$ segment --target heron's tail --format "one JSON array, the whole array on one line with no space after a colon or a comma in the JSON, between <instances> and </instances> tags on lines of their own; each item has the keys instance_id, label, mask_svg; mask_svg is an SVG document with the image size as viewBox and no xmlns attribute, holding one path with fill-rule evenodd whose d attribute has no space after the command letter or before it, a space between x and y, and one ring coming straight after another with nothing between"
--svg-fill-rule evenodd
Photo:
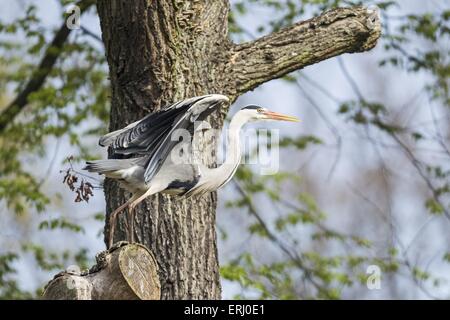
<instances>
[{"instance_id":1,"label":"heron's tail","mask_svg":"<svg viewBox=\"0 0 450 320\"><path fill-rule=\"evenodd\" d=\"M110 159L106 160L100 160L90 161L86 162L86 166L82 169L91 172L96 172L100 174L103 174L129 168L133 165L130 161L130 159Z\"/></svg>"}]
</instances>

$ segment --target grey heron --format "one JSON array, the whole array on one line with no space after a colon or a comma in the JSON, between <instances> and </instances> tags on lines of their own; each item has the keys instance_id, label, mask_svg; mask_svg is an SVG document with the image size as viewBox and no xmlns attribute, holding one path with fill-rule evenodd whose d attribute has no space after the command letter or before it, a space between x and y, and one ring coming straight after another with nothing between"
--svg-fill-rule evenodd
<instances>
[{"instance_id":1,"label":"grey heron","mask_svg":"<svg viewBox=\"0 0 450 320\"><path fill-rule=\"evenodd\" d=\"M147 197L160 192L188 197L214 191L218 189L230 181L237 169L241 158L240 140L239 136L240 130L247 122L259 120L273 120L298 121L297 118L270 111L262 107L251 105L243 108L236 113L229 124L227 140L227 150L224 163L216 168L210 168L189 156L187 161L178 161L173 155L175 150L187 150L177 146L187 146L188 152L191 151L193 138L199 123L212 113L230 101L226 96L218 94L210 94L180 101L149 115L119 130L107 134L99 139L99 144L104 147L110 147L116 159L100 160L86 162L85 170L102 174L107 177L118 181L121 187L132 193L131 198L111 213L111 227L109 245L112 244L116 215L127 208L133 216L135 207ZM188 139L180 139L176 133L180 130L186 130L189 134ZM132 236L133 232L131 224L130 231Z\"/></svg>"}]
</instances>

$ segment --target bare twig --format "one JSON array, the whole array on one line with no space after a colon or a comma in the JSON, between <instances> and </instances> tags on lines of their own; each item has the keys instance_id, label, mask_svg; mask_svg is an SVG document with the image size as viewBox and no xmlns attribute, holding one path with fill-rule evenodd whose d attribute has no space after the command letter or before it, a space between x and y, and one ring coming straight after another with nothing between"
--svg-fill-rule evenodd
<instances>
[{"instance_id":1,"label":"bare twig","mask_svg":"<svg viewBox=\"0 0 450 320\"><path fill-rule=\"evenodd\" d=\"M264 230L269 240L277 246L280 250L286 254L297 267L304 271L305 276L313 285L318 291L323 291L323 289L317 281L313 277L313 270L306 266L304 262L302 257L298 255L298 253L287 248L285 244L273 233L258 212L251 199L248 206L249 212L252 216L254 216L260 225ZM242 197L249 198L246 192L237 181L233 180L235 186L237 190Z\"/></svg>"},{"instance_id":2,"label":"bare twig","mask_svg":"<svg viewBox=\"0 0 450 320\"><path fill-rule=\"evenodd\" d=\"M336 140L337 151L335 159L332 165L328 174L327 180L331 179L332 174L337 166L341 156L342 148L342 138L337 128L325 114L320 107L315 101L307 92L297 80L296 82L297 86L307 100L310 104L316 111L334 136Z\"/></svg>"},{"instance_id":3,"label":"bare twig","mask_svg":"<svg viewBox=\"0 0 450 320\"><path fill-rule=\"evenodd\" d=\"M80 29L83 33L84 34L89 36L95 40L103 45L103 41L101 37L88 29L86 27L82 26L80 26Z\"/></svg>"}]
</instances>

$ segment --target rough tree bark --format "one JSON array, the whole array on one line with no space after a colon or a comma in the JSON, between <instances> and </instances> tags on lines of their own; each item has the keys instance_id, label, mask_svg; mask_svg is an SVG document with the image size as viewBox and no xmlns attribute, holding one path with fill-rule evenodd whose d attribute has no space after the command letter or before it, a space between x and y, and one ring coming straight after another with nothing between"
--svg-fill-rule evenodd
<instances>
[{"instance_id":1,"label":"rough tree bark","mask_svg":"<svg viewBox=\"0 0 450 320\"><path fill-rule=\"evenodd\" d=\"M248 43L234 44L227 38L227 22L229 2L225 0L168 1L164 0L98 0L97 5L110 73L112 92L112 105L110 123L110 130L116 130L178 99L210 93L221 93L229 96L233 102L239 95L265 82L306 66L343 53L367 51L375 45L381 30L377 12L360 7L333 10L270 35ZM138 207L135 217L135 239L149 248L158 261L161 286L161 299L219 299L221 295L215 225L216 193L186 200L163 195L155 195ZM105 181L105 192L108 214L130 196L111 181ZM204 136L205 162L213 166L215 160L214 141ZM124 240L126 236L124 229L127 215L123 215L116 226L115 241ZM227 109L210 117L210 122L213 127L221 128ZM111 227L107 218L105 233L106 239Z\"/></svg>"}]
</instances>

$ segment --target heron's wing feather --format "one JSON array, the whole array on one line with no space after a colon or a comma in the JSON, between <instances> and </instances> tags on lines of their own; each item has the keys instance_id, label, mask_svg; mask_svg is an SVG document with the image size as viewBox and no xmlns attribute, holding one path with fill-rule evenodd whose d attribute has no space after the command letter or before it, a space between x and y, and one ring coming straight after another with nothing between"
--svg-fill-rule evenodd
<instances>
[{"instance_id":1,"label":"heron's wing feather","mask_svg":"<svg viewBox=\"0 0 450 320\"><path fill-rule=\"evenodd\" d=\"M191 98L173 104L159 111L148 115L142 119L133 123L122 129L109 133L101 138L99 143L104 146L110 146L114 154L131 155L144 155L148 159L145 176L146 182L150 181L158 171L171 150L180 141L172 141L172 135L176 129L185 129L192 135L196 121L202 121L220 105L228 101L228 98L222 95L214 94Z\"/></svg>"},{"instance_id":2,"label":"heron's wing feather","mask_svg":"<svg viewBox=\"0 0 450 320\"><path fill-rule=\"evenodd\" d=\"M104 147L112 144L120 134L134 127L142 121L144 119L140 119L142 120L139 120L130 124L124 128L111 132L103 136L99 139L99 145Z\"/></svg>"},{"instance_id":3,"label":"heron's wing feather","mask_svg":"<svg viewBox=\"0 0 450 320\"><path fill-rule=\"evenodd\" d=\"M202 121L205 119L220 106L229 101L227 97L220 95L207 95L195 100L183 114L178 117L167 134L166 133L156 149L152 149L146 168L145 174L145 182L148 183L157 173L173 148L180 143L178 134L174 134L176 130L186 130L189 134L189 141L181 141L181 143L188 143L191 147L194 129L194 126L197 121Z\"/></svg>"},{"instance_id":4,"label":"heron's wing feather","mask_svg":"<svg viewBox=\"0 0 450 320\"><path fill-rule=\"evenodd\" d=\"M163 135L168 133L175 120L181 115L187 111L189 107L190 99L183 102L176 103L154 113L148 115L137 122L132 124L125 128L109 134L112 136L105 139L116 154L147 154L150 149L155 147L155 143L157 144L159 138Z\"/></svg>"}]
</instances>

